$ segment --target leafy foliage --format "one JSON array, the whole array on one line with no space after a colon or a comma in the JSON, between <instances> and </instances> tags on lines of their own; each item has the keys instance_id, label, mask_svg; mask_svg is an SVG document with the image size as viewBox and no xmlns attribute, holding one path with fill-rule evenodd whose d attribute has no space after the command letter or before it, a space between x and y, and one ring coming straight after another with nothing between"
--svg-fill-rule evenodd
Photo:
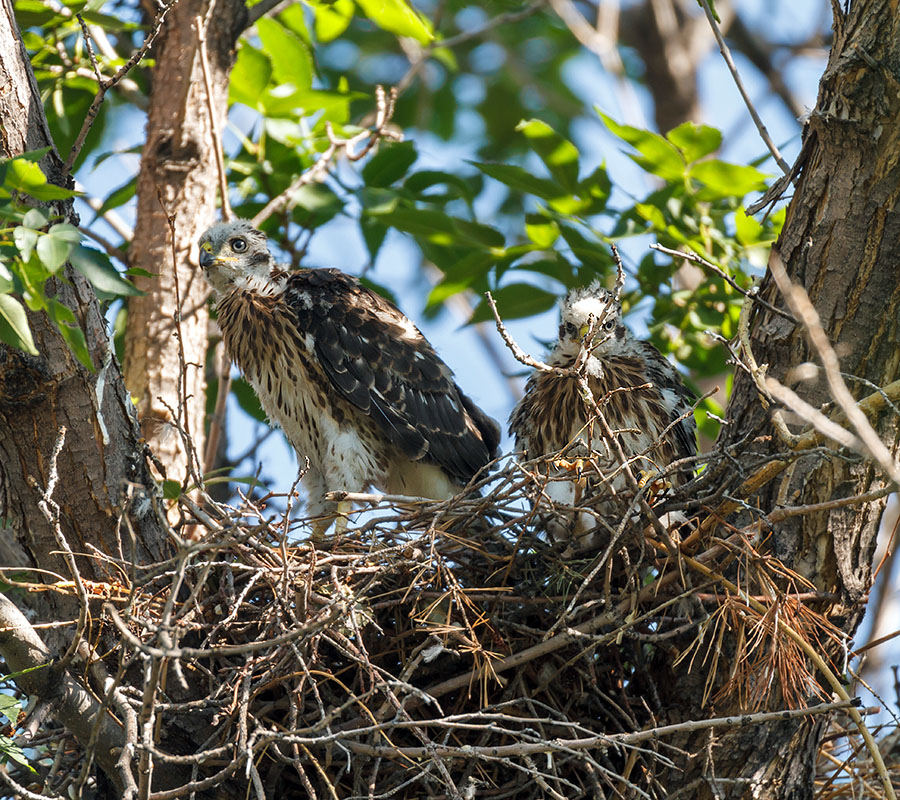
<instances>
[{"instance_id":1,"label":"leafy foliage","mask_svg":"<svg viewBox=\"0 0 900 800\"><path fill-rule=\"evenodd\" d=\"M440 277L427 296L426 313L437 313L448 299L465 292L473 299L472 323L491 319L482 294L490 288L505 319L525 318L552 308L560 293L598 277L611 282L613 266L608 243L645 237L623 248L629 275L624 301L627 311L640 306L655 345L676 357L697 378L719 374L725 369L725 354L708 332L733 337L742 296L719 276L705 273L696 288L677 277L682 260L640 250L651 242L701 255L747 288L781 226L783 213L757 223L743 212L743 197L764 188L767 176L754 167L720 160L721 132L688 122L664 135L620 123L607 114L586 109L567 76L579 57L570 33L547 8L504 0L474 6L455 0L438 7L425 3L415 9L406 1L305 0L258 20L240 41L229 87L239 141L227 163L236 214L251 218L272 198L290 192L286 209L263 223L267 233L300 265L312 236L329 237L329 223L338 218L355 220L372 266L391 230L415 242L426 264L437 268ZM22 0L17 5L57 143L64 150L74 134L73 122L96 88L78 24L70 13L81 8L87 21L115 35L116 55L124 59L139 44L142 28L131 21L100 13L100 5L69 2L59 12ZM312 167L335 137L348 138L365 130L351 123L371 110L374 83L404 85L392 122L407 134L408 141L382 145L354 169L341 163L326 180L291 189L297 177ZM127 285L104 256L65 240L65 230L33 225L17 235L28 254L49 273L63 252L107 297L128 292ZM634 198L579 142L576 124L602 125L644 174L651 191ZM29 348L21 304L8 293L0 315L7 340ZM98 163L108 156L97 137L119 108L107 101L84 149ZM131 202L135 185L132 175L104 198L99 214ZM452 166L434 167L435 141L466 151ZM108 50L98 55L100 69L109 70L119 63ZM129 75L143 92L147 60Z\"/></svg>"},{"instance_id":2,"label":"leafy foliage","mask_svg":"<svg viewBox=\"0 0 900 800\"><path fill-rule=\"evenodd\" d=\"M34 772L22 748L13 741L9 736L0 734L0 763L13 761L26 768L29 772ZM19 700L9 695L0 693L0 714L7 719L10 729L16 726L22 709Z\"/></svg>"},{"instance_id":3,"label":"leafy foliage","mask_svg":"<svg viewBox=\"0 0 900 800\"><path fill-rule=\"evenodd\" d=\"M93 369L83 332L71 310L48 293L47 282L52 278L64 279L62 269L68 261L91 282L100 298L107 299L137 293L137 289L121 276L104 253L85 246L79 230L67 222L54 222L55 216L45 207L30 207L24 202L27 196L33 201L58 201L74 196L74 192L48 183L38 163L47 151L41 150L0 162L0 217L4 224L0 232L0 340L33 355L38 355L28 321L26 310L46 312L81 363L88 369Z\"/></svg>"}]
</instances>

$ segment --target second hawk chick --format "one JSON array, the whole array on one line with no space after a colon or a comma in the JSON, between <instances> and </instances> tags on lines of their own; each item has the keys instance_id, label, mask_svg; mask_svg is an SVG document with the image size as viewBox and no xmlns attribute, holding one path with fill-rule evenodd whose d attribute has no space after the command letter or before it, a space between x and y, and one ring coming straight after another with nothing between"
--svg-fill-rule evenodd
<instances>
[{"instance_id":1,"label":"second hawk chick","mask_svg":"<svg viewBox=\"0 0 900 800\"><path fill-rule=\"evenodd\" d=\"M572 290L562 303L558 339L547 359L548 366L574 368L583 344L589 352L584 368L590 390L636 474L660 471L673 462L697 454L696 425L691 413L693 398L676 369L651 343L637 339L623 323L621 306L614 295L595 280L589 287ZM576 378L536 370L527 381L525 394L512 411L509 421L510 433L516 437L516 447L528 459L547 459L537 468L549 479L542 492L557 504L579 507L589 505L596 496L608 496L625 488L626 482L610 443L606 442L600 425L581 396ZM576 539L580 548L597 546L596 537L588 532L597 525L593 515L560 513L547 520L548 533L556 540ZM687 471L667 476L672 485L684 484L690 477ZM594 339L584 341L591 330Z\"/></svg>"},{"instance_id":2,"label":"second hawk chick","mask_svg":"<svg viewBox=\"0 0 900 800\"><path fill-rule=\"evenodd\" d=\"M373 485L387 492L445 499L456 493L495 456L500 438L498 426L461 391L448 368L414 324L391 303L336 269L304 269L291 273L270 254L265 235L243 220L215 224L200 239L200 264L214 290L219 324L227 351L253 387L270 419L278 423L303 464L308 457L310 467L302 482L308 494L308 516L320 517L338 512L337 504L325 500L327 491L363 492Z\"/></svg>"}]
</instances>

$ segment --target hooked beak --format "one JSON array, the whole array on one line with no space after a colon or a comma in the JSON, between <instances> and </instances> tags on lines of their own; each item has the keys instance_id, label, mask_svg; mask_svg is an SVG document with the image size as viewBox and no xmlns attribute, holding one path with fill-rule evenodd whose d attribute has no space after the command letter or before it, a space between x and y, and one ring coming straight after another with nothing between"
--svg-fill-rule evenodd
<instances>
[{"instance_id":1,"label":"hooked beak","mask_svg":"<svg viewBox=\"0 0 900 800\"><path fill-rule=\"evenodd\" d=\"M208 244L201 246L199 256L199 264L204 269L208 269L215 264L216 260Z\"/></svg>"}]
</instances>

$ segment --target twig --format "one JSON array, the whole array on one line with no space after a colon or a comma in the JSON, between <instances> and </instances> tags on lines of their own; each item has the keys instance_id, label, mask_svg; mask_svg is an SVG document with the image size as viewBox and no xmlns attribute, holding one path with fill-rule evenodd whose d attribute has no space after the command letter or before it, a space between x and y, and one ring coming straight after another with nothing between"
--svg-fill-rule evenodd
<instances>
[{"instance_id":1,"label":"twig","mask_svg":"<svg viewBox=\"0 0 900 800\"><path fill-rule=\"evenodd\" d=\"M837 702L820 704L801 709L791 709L689 721L656 727L643 731L595 736L578 739L560 739L532 744L524 743L503 746L477 747L470 746L458 747L439 745L434 748L437 754L443 758L480 757L499 758L525 754L534 754L564 750L574 750L628 746L659 739L663 737L702 730L743 727L844 711L850 713L862 704L860 699L848 697ZM381 747L346 741L347 746L356 753L373 756L391 758L421 758L425 756L424 748L408 747Z\"/></svg>"},{"instance_id":2,"label":"twig","mask_svg":"<svg viewBox=\"0 0 900 800\"><path fill-rule=\"evenodd\" d=\"M621 295L624 288L625 280L625 273L622 260L615 244L611 242L610 246L612 253L613 261L616 267L617 274L613 292L616 302L621 303Z\"/></svg>"},{"instance_id":3,"label":"twig","mask_svg":"<svg viewBox=\"0 0 900 800\"><path fill-rule=\"evenodd\" d=\"M92 62L95 67L98 83L98 89L90 106L63 168L63 175L70 173L83 147L88 134L94 122L108 90L113 87L147 55L159 34L168 11L179 1L171 0L168 4L164 5L157 13L150 31L142 46L121 66L110 79L102 79L99 72L84 22L80 17Z\"/></svg>"},{"instance_id":4,"label":"twig","mask_svg":"<svg viewBox=\"0 0 900 800\"><path fill-rule=\"evenodd\" d=\"M44 792L39 794L32 792L17 782L9 775L6 764L0 764L0 781L12 790L16 798L21 798L25 800L55 800L65 800L62 796L55 794L49 795Z\"/></svg>"},{"instance_id":5,"label":"twig","mask_svg":"<svg viewBox=\"0 0 900 800\"><path fill-rule=\"evenodd\" d=\"M866 456L867 452L859 438L832 420L801 398L795 392L772 377L766 377L765 384L768 392L789 410L811 425L824 436L851 450Z\"/></svg>"},{"instance_id":6,"label":"twig","mask_svg":"<svg viewBox=\"0 0 900 800\"><path fill-rule=\"evenodd\" d=\"M786 458L779 458L767 463L742 482L735 496L740 498L749 497L786 469L794 460ZM887 407L888 403L900 400L900 379L863 398L856 405L863 414L875 417ZM722 503L701 523L697 535L703 536L718 526L722 519L739 507L739 503L734 500L727 500ZM798 453L814 447L821 441L821 433L814 429L796 437L795 445L791 449Z\"/></svg>"},{"instance_id":7,"label":"twig","mask_svg":"<svg viewBox=\"0 0 900 800\"><path fill-rule=\"evenodd\" d=\"M62 530L59 505L52 499L59 478L58 460L66 439L67 428L63 426L59 429L56 442L50 459L48 483L37 505L51 527L71 575L79 601L79 617L77 626L66 652L59 662L61 668L68 666L74 656L83 638L90 612L87 593L74 555Z\"/></svg>"},{"instance_id":8,"label":"twig","mask_svg":"<svg viewBox=\"0 0 900 800\"><path fill-rule=\"evenodd\" d=\"M175 335L178 345L179 365L177 387L178 403L173 415L182 436L186 462L184 486L190 477L198 487L203 484L197 469L197 455L189 425L189 416L186 412L188 402L185 376L187 369L182 330L182 305L176 243L175 215L170 213L165 203L161 187L157 186L158 201L166 217L169 230L169 237L175 294L175 307L174 316ZM165 400L160 396L159 401L166 405Z\"/></svg>"},{"instance_id":9,"label":"twig","mask_svg":"<svg viewBox=\"0 0 900 800\"><path fill-rule=\"evenodd\" d=\"M804 516L826 510L871 502L883 498L895 491L894 486L886 486L879 489L853 496L799 506L777 508L767 514L766 519L773 524L787 518L797 516Z\"/></svg>"},{"instance_id":10,"label":"twig","mask_svg":"<svg viewBox=\"0 0 900 800\"><path fill-rule=\"evenodd\" d=\"M744 86L714 15L707 0L700 0L708 21L712 29L724 60L744 101L762 139L779 167L785 174L789 174L791 170L790 166L781 155L779 150L770 136Z\"/></svg>"},{"instance_id":11,"label":"twig","mask_svg":"<svg viewBox=\"0 0 900 800\"><path fill-rule=\"evenodd\" d=\"M197 35L199 56L205 91L206 108L208 113L212 143L217 168L223 220L227 222L232 220L233 216L228 195L228 187L223 158L223 151L218 118L215 109L207 53L207 46L206 33L208 23L215 7L215 0L209 3L205 17L195 16L195 24Z\"/></svg>"},{"instance_id":12,"label":"twig","mask_svg":"<svg viewBox=\"0 0 900 800\"><path fill-rule=\"evenodd\" d=\"M365 130L349 138L336 137L330 122L325 125L329 145L312 166L294 180L286 189L273 199L252 218L251 223L254 227L258 227L273 214L287 207L298 189L308 184L324 180L330 166L339 152L343 151L349 161L356 161L367 155L382 138L397 141L402 140L402 134L392 130L388 126L393 116L398 91L394 87L387 94L380 84L376 89L376 120L372 130ZM355 149L368 138L361 150Z\"/></svg>"},{"instance_id":13,"label":"twig","mask_svg":"<svg viewBox=\"0 0 900 800\"><path fill-rule=\"evenodd\" d=\"M221 433L224 427L227 404L227 398L230 392L232 380L231 369L231 359L223 343L221 347L221 355L216 366L218 385L215 408L210 422L205 454L203 464L203 472L205 476L214 470Z\"/></svg>"},{"instance_id":14,"label":"twig","mask_svg":"<svg viewBox=\"0 0 900 800\"><path fill-rule=\"evenodd\" d=\"M879 774L886 796L892 800L896 800L894 789L877 743L865 723L856 706L851 699L843 683L816 649L800 634L782 619L778 623L779 630L786 635L800 648L815 667L827 680L833 692L840 700L852 704L847 706L846 710L863 739ZM685 563L707 577L717 580L720 584L749 605L758 613L765 616L767 612L766 606L753 598L729 580L714 570L687 556L683 556Z\"/></svg>"},{"instance_id":15,"label":"twig","mask_svg":"<svg viewBox=\"0 0 900 800\"><path fill-rule=\"evenodd\" d=\"M802 286L792 283L777 250L773 249L769 261L769 267L775 281L795 316L805 325L809 340L820 359L831 395L842 411L860 439L865 452L876 462L896 486L900 486L900 467L865 416L842 378L839 360L823 328L818 314Z\"/></svg>"},{"instance_id":16,"label":"twig","mask_svg":"<svg viewBox=\"0 0 900 800\"><path fill-rule=\"evenodd\" d=\"M740 294L752 300L752 302L759 305L791 322L796 322L792 315L762 299L757 291L744 289L730 276L723 270L715 264L690 251L682 251L671 249L656 243L650 245L650 248L675 258L681 259L696 264L713 272L720 277Z\"/></svg>"},{"instance_id":17,"label":"twig","mask_svg":"<svg viewBox=\"0 0 900 800\"><path fill-rule=\"evenodd\" d=\"M101 216L114 231L120 235L125 242L131 242L133 235L133 228L126 223L113 209L104 212ZM103 201L96 197L87 194L86 189L79 181L75 180L74 186L76 190L84 194L80 199L84 202L93 210L99 213L103 206ZM127 258L121 259L123 263L128 263Z\"/></svg>"},{"instance_id":18,"label":"twig","mask_svg":"<svg viewBox=\"0 0 900 800\"><path fill-rule=\"evenodd\" d=\"M747 295L741 307L738 324L738 340L744 359L742 363L756 386L764 409L769 409L772 397L767 385L766 378L768 364L759 365L753 353L750 335L750 318L752 305L748 300L758 293L758 287L754 286ZM777 434L779 438L788 448L793 449L797 448L798 437L790 431L780 409L774 409L771 413L771 418Z\"/></svg>"}]
</instances>

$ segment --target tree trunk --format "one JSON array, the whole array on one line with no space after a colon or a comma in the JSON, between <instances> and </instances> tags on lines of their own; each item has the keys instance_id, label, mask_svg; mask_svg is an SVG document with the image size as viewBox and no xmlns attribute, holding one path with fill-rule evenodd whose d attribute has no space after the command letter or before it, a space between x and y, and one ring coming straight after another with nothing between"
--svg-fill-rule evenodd
<instances>
[{"instance_id":1,"label":"tree trunk","mask_svg":"<svg viewBox=\"0 0 900 800\"><path fill-rule=\"evenodd\" d=\"M170 557L171 547L157 483L152 476L135 409L107 333L107 324L90 284L77 272L67 267L64 280L48 281L48 291L73 310L84 332L95 372L84 370L45 314L28 313L38 357L0 344L0 523L0 566L16 567L16 579L52 583L75 580L62 551L72 550L82 580L97 581L109 587L121 586L123 577L117 564L152 565ZM72 621L71 625L40 632L50 651L44 650L33 630L14 636L6 626L0 639L0 654L12 668L42 667L23 678L22 689L50 701L53 716L66 722L88 714L85 724L67 726L86 749L97 732L94 722L101 713L105 722L95 743L97 761L111 777L109 797L121 796L122 785L112 749L123 724L108 711L98 712L97 695L85 688L80 675L60 674L42 660L62 653L68 645L81 607L71 583L54 591L30 592L23 598L40 621ZM68 180L49 133L39 95L9 0L4 0L0 23L0 157L49 146L51 150L40 163L51 182L66 186ZM188 272L185 252L202 230L200 209L211 219L214 197L213 159L207 132L192 161L183 152L179 162L166 161L167 175L178 174L183 193L160 180L169 210L187 216L186 196L193 198L192 217L176 230L185 233L181 256L186 361L203 362L206 339L205 292ZM238 23L246 13L242 4L231 2L229 15L221 5L210 31L210 60L220 113L224 113L225 90ZM187 752L196 741L209 735L207 717L190 715L160 733L163 746L171 752ZM114 625L104 623L99 641L96 628L84 634L101 652L111 654L113 672L120 649ZM190 370L200 378L187 386L201 441L203 396L202 369ZM165 337L171 354L174 298L164 295L170 312L155 314L156 332ZM155 787L183 785L190 777L179 765L156 773ZM150 270L165 272L164 244L158 244L159 264L137 261ZM188 83L181 82L182 93L155 92L155 98L187 100ZM166 21L181 37L190 24L176 17ZM148 225L139 225L132 252L147 252L140 238ZM155 235L165 240L166 215L159 211ZM77 224L70 201L54 210ZM158 133L164 113L155 107L149 116ZM91 600L91 615L100 616L100 594ZM172 374L171 401L174 409L177 378ZM201 114L202 102L194 98L191 113ZM156 135L156 153L170 149ZM50 518L40 511L41 501L49 501ZM2 613L4 622L14 617L7 606ZM156 55L163 64L173 51ZM158 86L171 86L171 79L164 76ZM158 207L155 190L145 193ZM181 149L197 146L188 140ZM140 686L142 675L131 676ZM195 171L183 173L185 163ZM56 483L51 497L46 490Z\"/></svg>"},{"instance_id":2,"label":"tree trunk","mask_svg":"<svg viewBox=\"0 0 900 800\"><path fill-rule=\"evenodd\" d=\"M137 189L137 220L129 263L155 275L135 279L146 295L129 299L126 333L125 381L136 400L144 436L166 469L168 478L183 482L188 474L188 455L181 429L190 437L201 460L204 452L205 378L208 320L206 301L209 290L197 265L197 239L214 220L218 180L209 113L223 121L227 107L228 77L234 58L234 45L246 21L246 8L240 0L218 3L207 27L209 77L213 97L207 98L201 63L196 19L207 11L207 0L184 0L172 8L154 52L156 58L147 124L147 138L143 149Z\"/></svg>"},{"instance_id":3,"label":"tree trunk","mask_svg":"<svg viewBox=\"0 0 900 800\"><path fill-rule=\"evenodd\" d=\"M900 271L896 268L900 246L900 125L900 102L895 77L900 59L900 11L885 0L852 3L848 15L835 19L835 41L805 136L805 161L777 248L792 281L805 288L835 346L850 389L858 399L897 379L900 368ZM686 736L672 743L695 755L672 779L672 786L695 786L691 797L812 798L815 757L822 726L799 721L751 731ZM885 499L788 518L774 525L768 544L770 553L825 592L836 594L840 602L813 606L851 637L861 619L871 582L871 561ZM780 505L801 506L862 493L885 485L885 477L869 463L837 457L818 451L796 457L793 466L745 500L766 514ZM739 369L721 445L739 446L743 463L784 451L752 381ZM751 323L752 348L757 362L771 365L770 374L786 383L793 367L814 358L803 328L758 306ZM668 698L678 720L709 715L695 703L706 677L695 673L675 675ZM831 399L823 378L793 387L816 408ZM874 427L896 455L900 430L897 415L884 414ZM786 307L769 273L761 286L761 296L775 305ZM784 698L773 691L765 706L777 709ZM717 706L716 714L739 710L736 702ZM734 640L722 644L722 657L735 652Z\"/></svg>"},{"instance_id":4,"label":"tree trunk","mask_svg":"<svg viewBox=\"0 0 900 800\"><path fill-rule=\"evenodd\" d=\"M46 570L32 575L32 580L72 579L52 524L37 508L53 475L52 453L64 430L64 443L55 467L59 479L52 499L59 507L59 530L74 553L98 552L143 562L159 560L167 550L167 533L152 511L156 487L149 473L132 406L107 334L107 325L92 289L80 273L67 268L64 280L51 281L57 299L72 309L81 325L96 372L90 373L81 366L49 319L43 313L28 313L38 357L0 344L0 518L13 536L0 536L0 563ZM0 116L3 120L0 156L9 157L50 145L51 149L40 163L51 182L65 186L67 179L49 133L39 95L9 0L3 0L3 15L0 19ZM42 616L48 619L75 619L79 611L75 596L48 592L29 598ZM100 580L115 578L97 558L78 558L78 568L85 579ZM70 220L74 217L70 202L55 209ZM126 526L131 524L139 535L132 540Z\"/></svg>"}]
</instances>

